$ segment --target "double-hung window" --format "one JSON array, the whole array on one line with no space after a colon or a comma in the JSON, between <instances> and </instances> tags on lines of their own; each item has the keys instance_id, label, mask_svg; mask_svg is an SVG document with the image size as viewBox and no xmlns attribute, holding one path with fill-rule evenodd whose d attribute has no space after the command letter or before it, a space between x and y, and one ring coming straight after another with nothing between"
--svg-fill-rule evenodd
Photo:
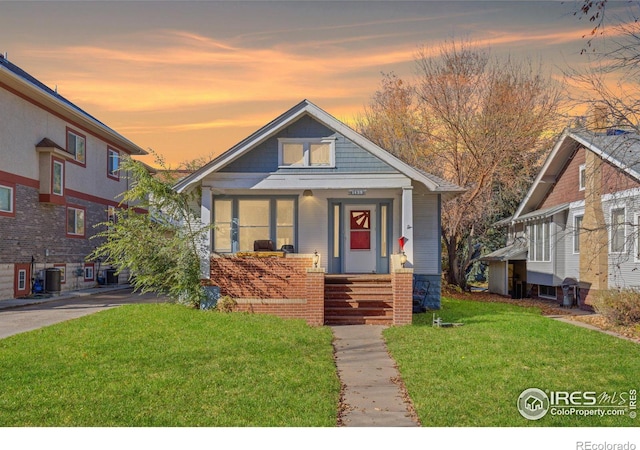
<instances>
[{"instance_id":1,"label":"double-hung window","mask_svg":"<svg viewBox=\"0 0 640 450\"><path fill-rule=\"evenodd\" d=\"M64 167L65 169L64 161L56 159L52 159L52 164L51 193L60 196L64 196Z\"/></svg>"},{"instance_id":2,"label":"double-hung window","mask_svg":"<svg viewBox=\"0 0 640 450\"><path fill-rule=\"evenodd\" d=\"M615 208L611 210L611 218L610 253L623 253L625 250L625 208Z\"/></svg>"},{"instance_id":3,"label":"double-hung window","mask_svg":"<svg viewBox=\"0 0 640 450\"><path fill-rule=\"evenodd\" d=\"M0 184L0 215L9 216L14 216L14 186L4 185Z\"/></svg>"},{"instance_id":4,"label":"double-hung window","mask_svg":"<svg viewBox=\"0 0 640 450\"><path fill-rule=\"evenodd\" d=\"M80 207L67 206L67 236L72 237L85 237L85 209Z\"/></svg>"},{"instance_id":5,"label":"double-hung window","mask_svg":"<svg viewBox=\"0 0 640 450\"><path fill-rule=\"evenodd\" d=\"M279 167L335 167L335 138L310 139L288 138L279 138Z\"/></svg>"},{"instance_id":6,"label":"double-hung window","mask_svg":"<svg viewBox=\"0 0 640 450\"><path fill-rule=\"evenodd\" d=\"M112 179L119 180L120 156L119 151L109 148L108 149L107 174L108 177Z\"/></svg>"},{"instance_id":7,"label":"double-hung window","mask_svg":"<svg viewBox=\"0 0 640 450\"><path fill-rule=\"evenodd\" d=\"M583 215L574 216L573 239L573 253L576 254L580 253L580 236L582 227Z\"/></svg>"},{"instance_id":8,"label":"double-hung window","mask_svg":"<svg viewBox=\"0 0 640 450\"><path fill-rule=\"evenodd\" d=\"M67 127L67 151L74 156L75 161L82 165L86 165L86 137L83 135Z\"/></svg>"},{"instance_id":9,"label":"double-hung window","mask_svg":"<svg viewBox=\"0 0 640 450\"><path fill-rule=\"evenodd\" d=\"M586 186L586 168L585 164L583 164L579 166L579 190L581 191L585 190Z\"/></svg>"},{"instance_id":10,"label":"double-hung window","mask_svg":"<svg viewBox=\"0 0 640 450\"><path fill-rule=\"evenodd\" d=\"M542 262L546 262L550 261L550 219L539 221L529 225L529 261Z\"/></svg>"}]
</instances>

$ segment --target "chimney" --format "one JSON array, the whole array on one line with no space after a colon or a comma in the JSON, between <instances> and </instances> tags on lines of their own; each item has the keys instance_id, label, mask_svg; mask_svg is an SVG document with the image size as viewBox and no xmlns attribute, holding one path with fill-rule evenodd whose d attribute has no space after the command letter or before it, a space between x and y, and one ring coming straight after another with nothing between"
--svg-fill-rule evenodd
<instances>
[{"instance_id":1,"label":"chimney","mask_svg":"<svg viewBox=\"0 0 640 450\"><path fill-rule=\"evenodd\" d=\"M608 115L609 117L607 105L601 104L593 104L590 110L587 122L587 128L592 131L599 132L605 132L609 126Z\"/></svg>"}]
</instances>

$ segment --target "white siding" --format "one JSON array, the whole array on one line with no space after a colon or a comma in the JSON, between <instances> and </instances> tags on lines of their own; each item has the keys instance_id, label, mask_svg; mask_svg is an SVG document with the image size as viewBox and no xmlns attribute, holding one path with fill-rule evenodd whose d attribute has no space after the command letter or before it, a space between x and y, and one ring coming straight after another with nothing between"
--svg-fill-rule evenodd
<instances>
[{"instance_id":1,"label":"white siding","mask_svg":"<svg viewBox=\"0 0 640 450\"><path fill-rule=\"evenodd\" d=\"M441 249L440 230L438 216L438 195L428 193L425 189L415 185L413 200L414 222L413 236L414 238L414 273L419 274L436 274L440 273Z\"/></svg>"},{"instance_id":2,"label":"white siding","mask_svg":"<svg viewBox=\"0 0 640 450\"><path fill-rule=\"evenodd\" d=\"M488 273L489 292L501 295L508 295L507 278L507 263L503 261L491 261L488 268L489 272Z\"/></svg>"},{"instance_id":3,"label":"white siding","mask_svg":"<svg viewBox=\"0 0 640 450\"><path fill-rule=\"evenodd\" d=\"M637 225L637 217L640 212L640 192L636 189L605 197L603 204L603 208L605 220L609 225L611 218L611 209L625 207L625 253L612 253L607 249L609 253L609 271L608 275L610 288L633 288L640 287L640 261L636 258L637 239L636 237L639 231ZM609 232L609 248L611 244L611 236Z\"/></svg>"}]
</instances>

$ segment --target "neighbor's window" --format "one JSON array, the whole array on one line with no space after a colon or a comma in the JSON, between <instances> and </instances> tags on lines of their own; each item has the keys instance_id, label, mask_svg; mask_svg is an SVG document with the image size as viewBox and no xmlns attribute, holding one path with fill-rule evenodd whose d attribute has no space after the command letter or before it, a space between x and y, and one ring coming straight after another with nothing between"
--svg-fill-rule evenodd
<instances>
[{"instance_id":1,"label":"neighbor's window","mask_svg":"<svg viewBox=\"0 0 640 450\"><path fill-rule=\"evenodd\" d=\"M279 141L279 167L331 167L334 165L335 145L335 138L310 140L287 138L281 138Z\"/></svg>"},{"instance_id":2,"label":"neighbor's window","mask_svg":"<svg viewBox=\"0 0 640 450\"><path fill-rule=\"evenodd\" d=\"M539 285L539 296L544 297L556 299L556 288L553 286Z\"/></svg>"},{"instance_id":3,"label":"neighbor's window","mask_svg":"<svg viewBox=\"0 0 640 450\"><path fill-rule=\"evenodd\" d=\"M636 239L636 262L640 262L640 215L639 213L636 217L635 223L636 229L635 233Z\"/></svg>"},{"instance_id":4,"label":"neighbor's window","mask_svg":"<svg viewBox=\"0 0 640 450\"><path fill-rule=\"evenodd\" d=\"M578 216L574 216L573 243L573 253L580 253L580 235L582 226L583 216L582 215Z\"/></svg>"},{"instance_id":5,"label":"neighbor's window","mask_svg":"<svg viewBox=\"0 0 640 450\"><path fill-rule=\"evenodd\" d=\"M51 190L52 194L58 195L60 196L64 195L64 162L54 159L52 167L52 183Z\"/></svg>"},{"instance_id":6,"label":"neighbor's window","mask_svg":"<svg viewBox=\"0 0 640 450\"><path fill-rule=\"evenodd\" d=\"M75 160L80 163L84 165L86 162L85 147L86 149L86 137L68 128L67 129L67 151L73 155Z\"/></svg>"},{"instance_id":7,"label":"neighbor's window","mask_svg":"<svg viewBox=\"0 0 640 450\"><path fill-rule=\"evenodd\" d=\"M23 269L19 269L18 272L18 285L17 290L22 291L26 290L27 275L27 271Z\"/></svg>"},{"instance_id":8,"label":"neighbor's window","mask_svg":"<svg viewBox=\"0 0 640 450\"><path fill-rule=\"evenodd\" d=\"M625 208L617 208L611 210L611 238L610 240L611 244L610 251L613 253L621 253L625 251Z\"/></svg>"},{"instance_id":9,"label":"neighbor's window","mask_svg":"<svg viewBox=\"0 0 640 450\"><path fill-rule=\"evenodd\" d=\"M529 225L529 261L547 262L550 261L550 219L537 222Z\"/></svg>"},{"instance_id":10,"label":"neighbor's window","mask_svg":"<svg viewBox=\"0 0 640 450\"><path fill-rule=\"evenodd\" d=\"M9 214L13 214L14 210L14 188L9 186L0 185L0 213Z\"/></svg>"},{"instance_id":11,"label":"neighbor's window","mask_svg":"<svg viewBox=\"0 0 640 450\"><path fill-rule=\"evenodd\" d=\"M120 153L116 150L109 148L108 151L108 157L107 176L114 179L119 180L120 157Z\"/></svg>"},{"instance_id":12,"label":"neighbor's window","mask_svg":"<svg viewBox=\"0 0 640 450\"><path fill-rule=\"evenodd\" d=\"M84 281L92 281L95 279L94 264L92 263L86 263L84 266Z\"/></svg>"},{"instance_id":13,"label":"neighbor's window","mask_svg":"<svg viewBox=\"0 0 640 450\"><path fill-rule=\"evenodd\" d=\"M586 186L586 169L584 164L579 166L579 189L580 191L585 190Z\"/></svg>"},{"instance_id":14,"label":"neighbor's window","mask_svg":"<svg viewBox=\"0 0 640 450\"><path fill-rule=\"evenodd\" d=\"M85 233L85 210L81 208L77 207L67 206L67 235L74 237L84 237Z\"/></svg>"}]
</instances>

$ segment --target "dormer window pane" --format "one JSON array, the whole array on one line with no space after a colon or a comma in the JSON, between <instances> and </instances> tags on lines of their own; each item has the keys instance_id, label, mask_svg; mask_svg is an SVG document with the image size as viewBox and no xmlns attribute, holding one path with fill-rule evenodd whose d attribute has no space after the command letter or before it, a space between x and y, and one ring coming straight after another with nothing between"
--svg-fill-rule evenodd
<instances>
[{"instance_id":1,"label":"dormer window pane","mask_svg":"<svg viewBox=\"0 0 640 450\"><path fill-rule=\"evenodd\" d=\"M330 163L331 145L328 143L310 143L310 165L329 165Z\"/></svg>"},{"instance_id":2,"label":"dormer window pane","mask_svg":"<svg viewBox=\"0 0 640 450\"><path fill-rule=\"evenodd\" d=\"M291 166L300 165L304 165L304 148L302 143L283 143L282 148L282 165Z\"/></svg>"}]
</instances>

